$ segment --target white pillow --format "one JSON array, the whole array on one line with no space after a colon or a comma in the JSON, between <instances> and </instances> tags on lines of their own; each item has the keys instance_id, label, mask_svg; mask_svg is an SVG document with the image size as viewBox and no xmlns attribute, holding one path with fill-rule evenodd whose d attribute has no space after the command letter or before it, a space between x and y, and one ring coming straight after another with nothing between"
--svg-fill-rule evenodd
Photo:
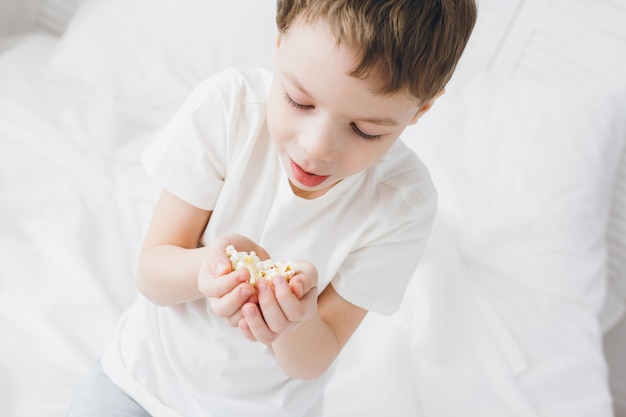
<instances>
[{"instance_id":1,"label":"white pillow","mask_svg":"<svg viewBox=\"0 0 626 417\"><path fill-rule=\"evenodd\" d=\"M93 94L105 96L119 102L156 107L165 106L176 108L192 88L204 78L227 66L271 67L276 34L275 17L275 2L271 0L234 0L230 1L206 0L86 0L80 7L62 38L49 69L49 76L53 79L69 82L83 87Z\"/></svg>"},{"instance_id":2,"label":"white pillow","mask_svg":"<svg viewBox=\"0 0 626 417\"><path fill-rule=\"evenodd\" d=\"M444 96L405 138L429 166L440 195L441 208L455 217L459 228L459 248L465 261L502 279L507 279L540 291L577 302L599 314L604 304L606 281L606 228L611 189L618 159L626 137L626 95L624 90L586 80L537 80L532 78L483 76L477 78L458 95Z\"/></svg>"}]
</instances>

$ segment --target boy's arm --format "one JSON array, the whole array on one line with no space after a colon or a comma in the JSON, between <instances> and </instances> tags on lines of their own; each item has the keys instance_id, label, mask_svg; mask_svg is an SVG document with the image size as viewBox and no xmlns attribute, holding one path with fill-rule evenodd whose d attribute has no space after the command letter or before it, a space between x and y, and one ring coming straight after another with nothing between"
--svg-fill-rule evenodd
<instances>
[{"instance_id":1,"label":"boy's arm","mask_svg":"<svg viewBox=\"0 0 626 417\"><path fill-rule=\"evenodd\" d=\"M201 237L212 212L199 209L190 205L164 190L161 195L155 208L151 222L149 226L140 256L137 275L137 285L140 292L157 305L172 305L201 298L203 294L198 290L198 274L203 257L203 248L198 248Z\"/></svg>"},{"instance_id":2,"label":"boy's arm","mask_svg":"<svg viewBox=\"0 0 626 417\"><path fill-rule=\"evenodd\" d=\"M366 315L367 311L343 299L334 289L332 285L328 285L318 298L318 307L316 312L308 319L294 329L283 332L272 345L273 349L281 367L290 377L301 379L308 379L317 378L328 369Z\"/></svg>"}]
</instances>

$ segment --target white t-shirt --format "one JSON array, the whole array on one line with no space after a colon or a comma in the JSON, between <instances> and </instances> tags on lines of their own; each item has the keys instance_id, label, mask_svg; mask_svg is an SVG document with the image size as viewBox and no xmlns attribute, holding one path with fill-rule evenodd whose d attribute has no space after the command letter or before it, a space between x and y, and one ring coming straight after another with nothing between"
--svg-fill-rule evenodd
<instances>
[{"instance_id":1,"label":"white t-shirt","mask_svg":"<svg viewBox=\"0 0 626 417\"><path fill-rule=\"evenodd\" d=\"M391 315L398 307L404 291L424 248L435 216L436 194L427 170L414 153L398 140L382 160L363 172L343 180L323 196L312 200L302 199L293 193L266 126L266 102L272 78L268 72L229 69L210 78L197 88L147 151L144 160L149 173L169 191L190 204L213 212L203 238L207 242L224 233L241 233L260 243L274 259L307 259L318 268L320 293L329 282L344 299L370 311ZM103 357L103 368L110 378L154 416L221 416L290 417L319 415L323 389L333 370L314 381L290 379L282 372L270 348L260 343L247 341L239 330L213 314L207 300L201 300L169 307L158 307L140 295L136 302L121 318L114 341Z\"/></svg>"}]
</instances>

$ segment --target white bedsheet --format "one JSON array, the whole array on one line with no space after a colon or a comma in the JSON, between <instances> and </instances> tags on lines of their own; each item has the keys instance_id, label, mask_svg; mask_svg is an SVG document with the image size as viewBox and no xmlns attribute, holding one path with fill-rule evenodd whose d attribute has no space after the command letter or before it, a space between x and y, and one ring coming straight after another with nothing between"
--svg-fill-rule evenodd
<instances>
[{"instance_id":1,"label":"white bedsheet","mask_svg":"<svg viewBox=\"0 0 626 417\"><path fill-rule=\"evenodd\" d=\"M87 98L45 80L42 69L58 41L44 35L34 35L0 57L0 213L0 416L63 416L79 382L95 367L95 360L112 331L118 316L134 296L134 267L147 216L143 208L148 207L151 194L149 181L143 176L138 160L125 150L106 154L94 146L94 139L81 129L81 106Z\"/></svg>"}]
</instances>

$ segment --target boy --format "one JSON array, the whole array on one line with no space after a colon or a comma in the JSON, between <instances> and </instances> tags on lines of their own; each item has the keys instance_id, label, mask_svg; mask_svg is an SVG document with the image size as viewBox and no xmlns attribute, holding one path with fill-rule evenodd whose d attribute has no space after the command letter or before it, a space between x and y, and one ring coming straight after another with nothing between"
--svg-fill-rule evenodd
<instances>
[{"instance_id":1,"label":"boy","mask_svg":"<svg viewBox=\"0 0 626 417\"><path fill-rule=\"evenodd\" d=\"M333 361L369 310L390 315L397 307L427 240L436 210L436 195L424 165L398 138L406 126L417 121L443 92L473 28L477 12L473 0L278 0L277 9L278 36L273 77L262 71L227 70L206 80L194 92L144 156L148 170L164 187L144 242L138 273L139 298L121 319L115 339L102 357L102 370L72 408L70 415L237 416L321 416L323 386L331 376ZM255 251L262 258L296 259L299 270L290 281L279 275L250 285L248 271L232 271L224 249L232 243L238 251Z\"/></svg>"}]
</instances>

